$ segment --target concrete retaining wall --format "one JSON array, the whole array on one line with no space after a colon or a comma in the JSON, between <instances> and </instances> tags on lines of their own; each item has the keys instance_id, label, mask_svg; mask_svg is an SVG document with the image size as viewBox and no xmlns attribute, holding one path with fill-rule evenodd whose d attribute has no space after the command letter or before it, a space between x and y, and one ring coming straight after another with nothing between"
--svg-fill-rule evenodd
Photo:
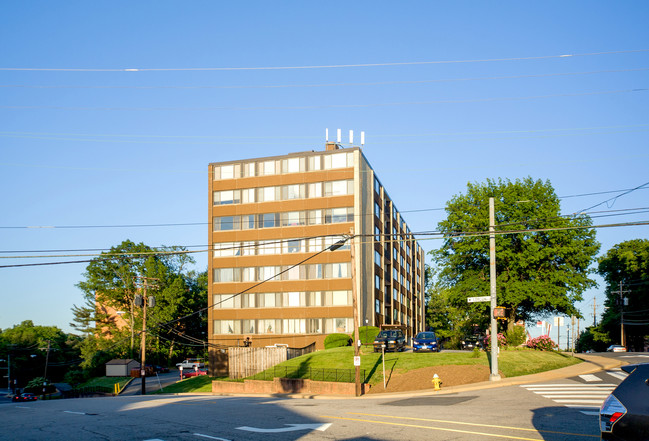
<instances>
[{"instance_id":1,"label":"concrete retaining wall","mask_svg":"<svg viewBox=\"0 0 649 441\"><path fill-rule=\"evenodd\" d=\"M296 394L333 395L355 395L355 383L328 382L314 381L307 379L298 379L276 378L272 381L250 380L246 380L242 383L238 382L212 381L212 393L229 393L238 394L242 393L261 394ZM365 394L371 387L367 384L361 384L361 393Z\"/></svg>"}]
</instances>

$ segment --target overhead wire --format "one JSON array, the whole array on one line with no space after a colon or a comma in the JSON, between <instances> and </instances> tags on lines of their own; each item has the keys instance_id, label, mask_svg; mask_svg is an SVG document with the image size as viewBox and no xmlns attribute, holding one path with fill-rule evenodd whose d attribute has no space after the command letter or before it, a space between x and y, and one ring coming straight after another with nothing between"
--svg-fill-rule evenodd
<instances>
[{"instance_id":1,"label":"overhead wire","mask_svg":"<svg viewBox=\"0 0 649 441\"><path fill-rule=\"evenodd\" d=\"M0 67L0 71L39 71L62 72L140 72L199 71L213 71L280 70L317 69L381 67L425 65L472 63L497 62L526 61L535 60L593 56L649 52L649 49L624 50L563 54L539 56L512 57L506 58L476 59L452 60L419 61L343 64L284 66L238 67L198 67L146 68L137 67L123 68L74 68L10 67Z\"/></svg>"},{"instance_id":2,"label":"overhead wire","mask_svg":"<svg viewBox=\"0 0 649 441\"><path fill-rule=\"evenodd\" d=\"M132 89L136 90L165 89L197 90L214 89L266 89L299 88L344 87L369 86L380 86L426 84L449 82L455 82L521 79L566 76L589 75L608 73L640 72L649 70L649 68L629 68L627 69L614 69L591 71L534 74L518 75L506 75L482 77L449 78L421 80L402 80L367 82L327 83L313 84L282 84L260 85L141 85L134 86L126 85L42 85L20 84L0 84L0 88L50 89Z\"/></svg>"}]
</instances>

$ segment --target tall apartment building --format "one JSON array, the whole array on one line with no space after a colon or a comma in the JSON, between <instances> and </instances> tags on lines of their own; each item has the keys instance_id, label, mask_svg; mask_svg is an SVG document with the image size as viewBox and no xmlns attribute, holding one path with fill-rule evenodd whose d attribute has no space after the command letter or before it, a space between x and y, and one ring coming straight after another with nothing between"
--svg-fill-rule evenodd
<instances>
[{"instance_id":1,"label":"tall apartment building","mask_svg":"<svg viewBox=\"0 0 649 441\"><path fill-rule=\"evenodd\" d=\"M317 348L324 348L324 338L331 333L353 333L352 292L356 292L359 326L402 325L407 335L412 336L425 328L424 273L424 252L418 244L359 147L341 148L336 143L326 143L326 150L295 153L282 156L233 161L210 164L210 217L212 228L209 237L211 253L209 260L208 329L210 343L232 346L242 345L249 336L253 346L266 346L278 343L302 348L315 342ZM327 249L353 230L355 237L336 250ZM352 281L352 264L356 275ZM351 246L355 247L353 263Z\"/></svg>"}]
</instances>

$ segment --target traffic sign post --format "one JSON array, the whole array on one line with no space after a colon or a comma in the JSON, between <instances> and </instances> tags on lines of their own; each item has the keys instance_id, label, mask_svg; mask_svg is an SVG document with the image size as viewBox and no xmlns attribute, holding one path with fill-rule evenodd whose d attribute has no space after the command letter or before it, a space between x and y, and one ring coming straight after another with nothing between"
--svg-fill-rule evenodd
<instances>
[{"instance_id":1,"label":"traffic sign post","mask_svg":"<svg viewBox=\"0 0 649 441\"><path fill-rule=\"evenodd\" d=\"M486 302L490 302L491 300L491 296L483 296L481 297L471 297L467 298L467 302L469 303Z\"/></svg>"}]
</instances>

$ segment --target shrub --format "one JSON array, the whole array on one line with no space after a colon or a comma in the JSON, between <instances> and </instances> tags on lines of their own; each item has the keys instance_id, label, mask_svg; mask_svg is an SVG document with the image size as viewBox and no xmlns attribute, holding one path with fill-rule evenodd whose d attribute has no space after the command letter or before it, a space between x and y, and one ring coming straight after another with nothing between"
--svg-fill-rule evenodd
<instances>
[{"instance_id":1,"label":"shrub","mask_svg":"<svg viewBox=\"0 0 649 441\"><path fill-rule=\"evenodd\" d=\"M372 326L363 326L359 328L359 337L363 345L372 345L375 338L380 331L379 328Z\"/></svg>"},{"instance_id":2,"label":"shrub","mask_svg":"<svg viewBox=\"0 0 649 441\"><path fill-rule=\"evenodd\" d=\"M524 326L514 326L512 330L505 333L506 339L508 345L513 347L523 345L526 340L526 332Z\"/></svg>"},{"instance_id":3,"label":"shrub","mask_svg":"<svg viewBox=\"0 0 649 441\"><path fill-rule=\"evenodd\" d=\"M472 358L479 358L480 356L480 349L477 347L475 347L472 352L471 357Z\"/></svg>"},{"instance_id":4,"label":"shrub","mask_svg":"<svg viewBox=\"0 0 649 441\"><path fill-rule=\"evenodd\" d=\"M338 347L350 346L352 343L352 339L349 335L345 334L337 333L329 334L325 339L324 345L326 349L330 349Z\"/></svg>"},{"instance_id":5,"label":"shrub","mask_svg":"<svg viewBox=\"0 0 649 441\"><path fill-rule=\"evenodd\" d=\"M508 343L505 335L501 333L497 333L498 346L503 348L507 346ZM491 350L491 338L489 334L488 333L483 342L485 350L488 352Z\"/></svg>"},{"instance_id":6,"label":"shrub","mask_svg":"<svg viewBox=\"0 0 649 441\"><path fill-rule=\"evenodd\" d=\"M542 335L542 336L531 339L526 343L526 346L532 349L540 350L545 351L549 351L554 349L558 347L556 343L552 341L548 335Z\"/></svg>"}]
</instances>

